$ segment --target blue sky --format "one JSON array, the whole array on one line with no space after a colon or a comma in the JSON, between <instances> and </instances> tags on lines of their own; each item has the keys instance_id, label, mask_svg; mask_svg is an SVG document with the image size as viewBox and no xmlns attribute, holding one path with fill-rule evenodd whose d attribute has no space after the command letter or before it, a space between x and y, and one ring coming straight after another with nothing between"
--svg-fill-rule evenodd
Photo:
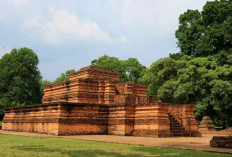
<instances>
[{"instance_id":1,"label":"blue sky","mask_svg":"<svg viewBox=\"0 0 232 157\"><path fill-rule=\"evenodd\" d=\"M189 9L196 9L201 10L207 0L167 0L163 1L159 0L0 0L0 57L14 48L28 47L35 51L40 59L39 68L44 79L52 81L62 73L70 69L78 69L82 67L90 65L92 59L96 59L104 54L117 57L121 59L126 59L130 57L135 57L144 65L148 67L159 58L166 57L171 53L179 52L174 34L178 26L178 16Z\"/></svg>"}]
</instances>

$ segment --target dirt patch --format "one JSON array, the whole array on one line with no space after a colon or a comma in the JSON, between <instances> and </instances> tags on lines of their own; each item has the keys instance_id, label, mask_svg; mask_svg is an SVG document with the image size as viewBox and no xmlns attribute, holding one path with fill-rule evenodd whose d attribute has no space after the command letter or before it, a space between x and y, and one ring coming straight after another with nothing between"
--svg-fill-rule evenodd
<instances>
[{"instance_id":1,"label":"dirt patch","mask_svg":"<svg viewBox=\"0 0 232 157\"><path fill-rule=\"evenodd\" d=\"M224 130L218 131L218 132L222 133L223 135L223 133L228 135L232 135L232 128L229 128Z\"/></svg>"}]
</instances>

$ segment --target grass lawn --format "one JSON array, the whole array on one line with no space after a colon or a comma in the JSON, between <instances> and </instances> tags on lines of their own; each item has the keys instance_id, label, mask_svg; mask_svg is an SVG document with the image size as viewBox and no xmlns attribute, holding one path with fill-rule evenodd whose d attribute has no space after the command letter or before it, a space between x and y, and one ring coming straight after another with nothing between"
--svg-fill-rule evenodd
<instances>
[{"instance_id":1,"label":"grass lawn","mask_svg":"<svg viewBox=\"0 0 232 157\"><path fill-rule=\"evenodd\" d=\"M0 126L2 126L2 121L0 121Z\"/></svg>"},{"instance_id":2,"label":"grass lawn","mask_svg":"<svg viewBox=\"0 0 232 157\"><path fill-rule=\"evenodd\" d=\"M76 156L80 157L84 156L91 157L99 157L103 156L114 157L130 156L137 157L159 156L166 157L164 156L190 157L200 157L204 156L209 157L217 157L221 156L226 157L232 156L228 154L211 153L205 152L200 152L188 150L175 149L167 148L149 147L130 145L97 142L83 141L67 139L55 138L38 138L28 137L9 135L0 135L0 156L7 157L15 156L26 157L43 157L47 156L52 157L60 157L58 156L67 157L71 157Z\"/></svg>"}]
</instances>

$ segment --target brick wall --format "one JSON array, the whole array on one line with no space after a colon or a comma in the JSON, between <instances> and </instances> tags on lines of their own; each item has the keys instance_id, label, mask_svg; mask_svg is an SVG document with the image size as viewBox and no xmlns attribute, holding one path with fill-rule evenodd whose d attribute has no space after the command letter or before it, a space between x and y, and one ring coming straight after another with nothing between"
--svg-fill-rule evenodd
<instances>
[{"instance_id":1,"label":"brick wall","mask_svg":"<svg viewBox=\"0 0 232 157\"><path fill-rule=\"evenodd\" d=\"M59 120L58 120L60 112L60 106L58 105L34 105L32 106L19 107L13 108L5 109L5 115L4 119L2 123L2 130L10 131L14 131L33 132L44 133L58 135L58 132Z\"/></svg>"},{"instance_id":2,"label":"brick wall","mask_svg":"<svg viewBox=\"0 0 232 157\"><path fill-rule=\"evenodd\" d=\"M59 135L82 134L107 134L108 130L108 106L99 105L83 104L48 104L44 105L34 105L30 106L13 108L5 110L6 115L3 121L3 130L13 131L34 132L50 134Z\"/></svg>"}]
</instances>

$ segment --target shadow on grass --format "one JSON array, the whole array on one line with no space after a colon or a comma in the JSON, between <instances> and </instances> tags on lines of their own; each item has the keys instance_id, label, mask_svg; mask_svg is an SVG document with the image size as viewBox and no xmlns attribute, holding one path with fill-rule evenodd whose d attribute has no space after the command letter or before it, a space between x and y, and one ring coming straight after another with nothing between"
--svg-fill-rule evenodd
<instances>
[{"instance_id":1,"label":"shadow on grass","mask_svg":"<svg viewBox=\"0 0 232 157\"><path fill-rule=\"evenodd\" d=\"M12 149L16 149L27 152L47 153L59 153L61 157L62 156L67 155L71 157L83 156L86 157L97 157L101 156L116 157L126 157L124 156L131 157L152 157L150 156L159 157L183 157L187 156L191 157L208 156L221 156L222 154L221 155L217 154L210 154L203 152L196 152L183 150L175 149L151 147L140 147L132 148L132 149L135 153L127 153L107 151L102 150L98 149L82 150L84 149L73 149L69 148L69 150L64 149L60 148L47 148L42 145L30 145L28 146L22 146L12 147ZM39 154L42 155L44 154Z\"/></svg>"},{"instance_id":2,"label":"shadow on grass","mask_svg":"<svg viewBox=\"0 0 232 157\"><path fill-rule=\"evenodd\" d=\"M192 157L209 156L213 157L224 156L226 154L212 153L202 152L190 151L175 149L151 147L140 147L132 148L131 152L132 151L136 152L134 153L122 152L106 151L99 149L92 149L88 150L78 149L69 148L69 150L64 149L60 148L47 148L42 145L27 145L29 146L24 145L26 146L21 146L11 147L11 149L17 149L21 151L34 153L38 153L38 154L43 156L43 153L51 153L51 156L53 153L57 154L57 152L61 156L67 155L71 157L81 156L88 157L97 157L101 156L116 157L125 157L123 156L132 157L149 157L153 156L158 157L183 157L187 156Z\"/></svg>"},{"instance_id":3,"label":"shadow on grass","mask_svg":"<svg viewBox=\"0 0 232 157\"><path fill-rule=\"evenodd\" d=\"M60 153L61 157L63 155L67 155L73 157L79 156L92 157L106 156L113 157L122 157L126 156L141 157L147 157L147 155L135 154L128 154L116 152L110 152L102 150L95 149L87 150L78 150L78 148L75 150L64 150L55 148L46 148L41 145L34 145L36 146L29 145L31 146L24 146L12 147L12 149L17 149L23 151L33 152L50 153Z\"/></svg>"},{"instance_id":4,"label":"shadow on grass","mask_svg":"<svg viewBox=\"0 0 232 157\"><path fill-rule=\"evenodd\" d=\"M149 156L169 156L169 157L173 156L176 157L174 156L179 157L185 157L189 152L185 150L176 149L170 148L152 147L137 147L133 148L133 151L142 152L149 154Z\"/></svg>"},{"instance_id":5,"label":"shadow on grass","mask_svg":"<svg viewBox=\"0 0 232 157\"><path fill-rule=\"evenodd\" d=\"M230 154L219 153L205 152L200 152L193 150L184 150L176 148L170 148L152 147L146 147L140 148L142 147L140 147L133 148L133 151L142 152L149 154L149 156L158 156L181 157L223 157L230 156Z\"/></svg>"}]
</instances>

